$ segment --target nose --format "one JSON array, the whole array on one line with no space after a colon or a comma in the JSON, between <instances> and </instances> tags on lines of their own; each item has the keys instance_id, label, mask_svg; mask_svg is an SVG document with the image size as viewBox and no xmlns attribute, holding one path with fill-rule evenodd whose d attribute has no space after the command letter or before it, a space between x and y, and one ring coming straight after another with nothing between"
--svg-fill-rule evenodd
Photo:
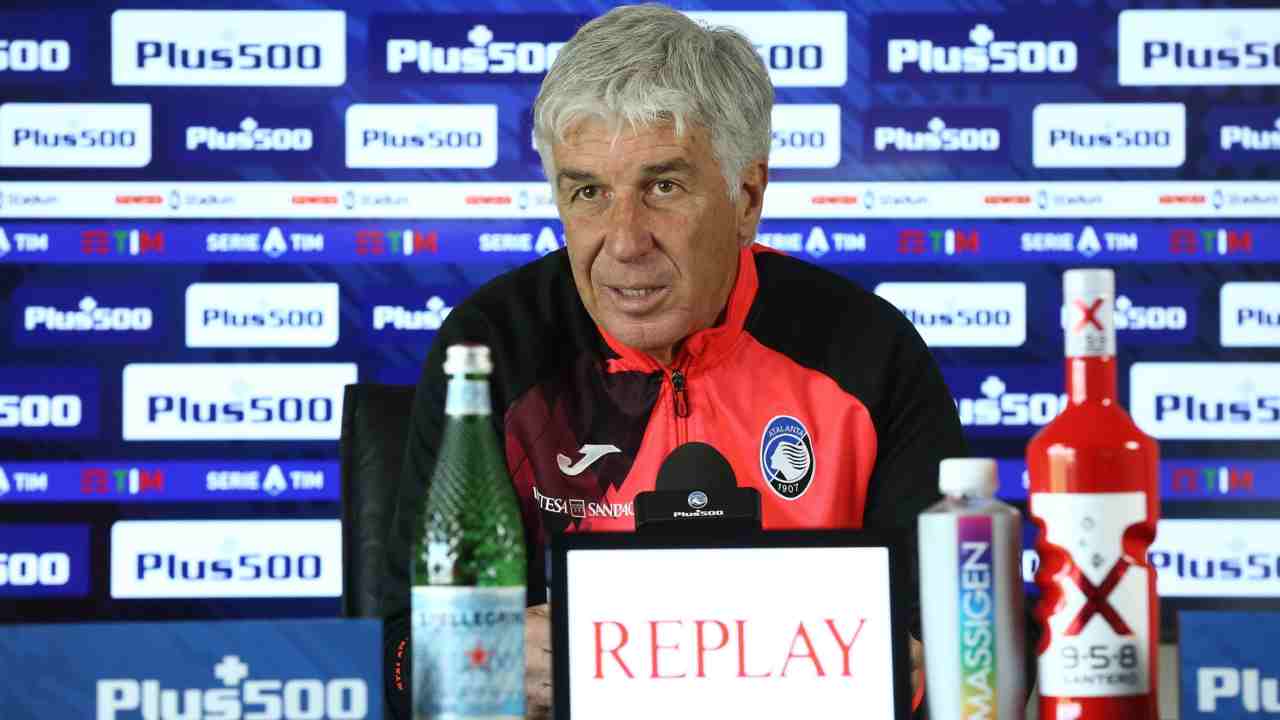
<instances>
[{"instance_id":1,"label":"nose","mask_svg":"<svg viewBox=\"0 0 1280 720\"><path fill-rule=\"evenodd\" d=\"M641 258L654 247L654 240L648 224L648 210L637 194L629 192L619 192L615 197L610 207L605 230L605 249L614 258L623 262L631 261Z\"/></svg>"}]
</instances>

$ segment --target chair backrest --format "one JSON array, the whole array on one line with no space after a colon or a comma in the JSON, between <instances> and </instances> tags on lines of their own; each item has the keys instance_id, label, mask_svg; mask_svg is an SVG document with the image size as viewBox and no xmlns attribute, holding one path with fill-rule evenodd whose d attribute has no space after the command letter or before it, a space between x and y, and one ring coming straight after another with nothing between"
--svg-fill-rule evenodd
<instances>
[{"instance_id":1,"label":"chair backrest","mask_svg":"<svg viewBox=\"0 0 1280 720\"><path fill-rule=\"evenodd\" d=\"M340 446L343 512L344 589L342 605L343 615L350 617L381 617L381 602L386 544L393 518L411 409L415 388L411 386L359 383L345 386Z\"/></svg>"}]
</instances>

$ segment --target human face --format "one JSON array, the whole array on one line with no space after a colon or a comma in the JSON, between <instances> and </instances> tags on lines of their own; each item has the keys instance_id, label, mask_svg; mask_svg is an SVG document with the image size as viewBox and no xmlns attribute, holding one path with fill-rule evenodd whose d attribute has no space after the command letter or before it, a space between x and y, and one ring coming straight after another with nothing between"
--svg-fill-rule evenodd
<instances>
[{"instance_id":1,"label":"human face","mask_svg":"<svg viewBox=\"0 0 1280 720\"><path fill-rule=\"evenodd\" d=\"M754 241L768 171L763 159L744 170L737 200L731 202L720 167L713 156L706 129L690 124L679 137L670 123L627 128L618 133L601 120L584 120L552 147L558 210L564 226L574 280L583 303L595 322L624 344L647 353L666 366L671 364L681 342L691 334L714 324L724 308L736 277L739 250Z\"/></svg>"}]
</instances>

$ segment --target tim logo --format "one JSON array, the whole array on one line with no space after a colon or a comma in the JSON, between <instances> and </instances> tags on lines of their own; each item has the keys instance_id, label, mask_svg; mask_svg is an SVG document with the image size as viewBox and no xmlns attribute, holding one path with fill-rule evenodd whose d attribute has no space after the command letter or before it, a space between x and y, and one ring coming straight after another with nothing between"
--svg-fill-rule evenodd
<instances>
[{"instance_id":1,"label":"tim logo","mask_svg":"<svg viewBox=\"0 0 1280 720\"><path fill-rule=\"evenodd\" d=\"M1070 76L1082 69L1081 47L1090 48L1088 29L1072 18L1015 18L1008 16L911 15L872 16L871 31L874 48L882 49L884 61L875 65L875 78L879 81L980 78L985 80L1046 78ZM1009 39L1010 27L1020 28L1019 34Z\"/></svg>"},{"instance_id":2,"label":"tim logo","mask_svg":"<svg viewBox=\"0 0 1280 720\"><path fill-rule=\"evenodd\" d=\"M796 418L784 415L773 418L767 425L762 435L760 459L763 476L777 494L787 500L793 500L802 496L811 484L815 470L815 456L810 435L805 425Z\"/></svg>"},{"instance_id":3,"label":"tim logo","mask_svg":"<svg viewBox=\"0 0 1280 720\"><path fill-rule=\"evenodd\" d=\"M946 255L977 254L980 250L980 238L977 229L966 230L953 228L944 228L940 229L903 229L898 233L897 251L899 255Z\"/></svg>"},{"instance_id":4,"label":"tim logo","mask_svg":"<svg viewBox=\"0 0 1280 720\"><path fill-rule=\"evenodd\" d=\"M423 253L437 253L439 249L438 232L434 230L425 232L411 228L394 230L360 230L356 232L355 251L358 256L367 257L392 257L401 256L406 257Z\"/></svg>"},{"instance_id":5,"label":"tim logo","mask_svg":"<svg viewBox=\"0 0 1280 720\"><path fill-rule=\"evenodd\" d=\"M1169 241L1169 251L1175 255L1216 255L1220 256L1252 254L1254 249L1254 238L1252 229L1211 227L1207 228L1176 228L1172 230Z\"/></svg>"},{"instance_id":6,"label":"tim logo","mask_svg":"<svg viewBox=\"0 0 1280 720\"><path fill-rule=\"evenodd\" d=\"M1172 495L1202 497L1251 496L1255 494L1256 482L1254 469L1248 467L1228 465L1207 465L1203 466L1179 466L1164 470L1166 493Z\"/></svg>"},{"instance_id":7,"label":"tim logo","mask_svg":"<svg viewBox=\"0 0 1280 720\"><path fill-rule=\"evenodd\" d=\"M95 467L86 467L81 469L80 484L80 493L85 496L133 495L152 494L163 494L165 487L165 472L159 468L145 469L134 467L117 468Z\"/></svg>"},{"instance_id":8,"label":"tim logo","mask_svg":"<svg viewBox=\"0 0 1280 720\"><path fill-rule=\"evenodd\" d=\"M129 229L91 229L80 231L80 250L82 255L91 257L106 256L140 256L165 254L165 237L163 231L131 228Z\"/></svg>"}]
</instances>

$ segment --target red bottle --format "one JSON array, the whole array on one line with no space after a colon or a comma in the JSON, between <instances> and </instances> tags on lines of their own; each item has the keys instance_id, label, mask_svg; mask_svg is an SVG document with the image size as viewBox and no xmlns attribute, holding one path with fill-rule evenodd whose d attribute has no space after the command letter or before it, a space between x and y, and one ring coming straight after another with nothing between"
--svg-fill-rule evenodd
<instances>
[{"instance_id":1,"label":"red bottle","mask_svg":"<svg viewBox=\"0 0 1280 720\"><path fill-rule=\"evenodd\" d=\"M1030 513L1039 530L1036 547L1041 561L1035 578L1042 596L1034 612L1041 629L1037 661L1041 720L1157 720L1159 613L1155 571L1148 566L1147 551L1155 537L1159 515L1158 480L1159 445L1137 427L1118 401L1114 312L1114 273L1109 269L1068 270L1064 275L1067 404L1063 412L1032 439L1026 451L1030 480Z\"/></svg>"}]
</instances>

